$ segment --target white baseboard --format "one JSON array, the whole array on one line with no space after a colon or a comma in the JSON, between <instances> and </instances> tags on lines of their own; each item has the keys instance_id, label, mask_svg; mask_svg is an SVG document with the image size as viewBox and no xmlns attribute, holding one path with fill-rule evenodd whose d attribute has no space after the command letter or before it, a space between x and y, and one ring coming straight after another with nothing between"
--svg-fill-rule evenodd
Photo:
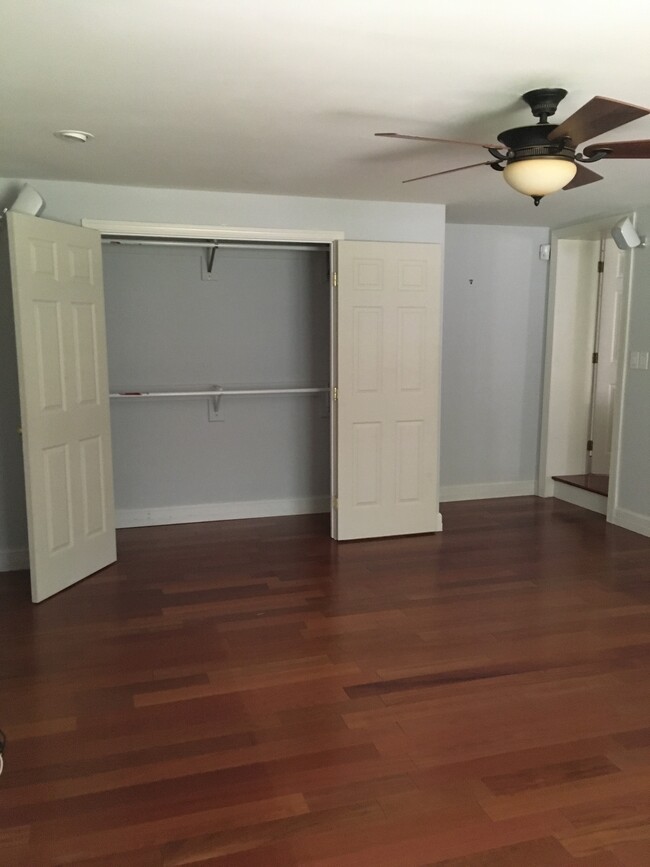
<instances>
[{"instance_id":1,"label":"white baseboard","mask_svg":"<svg viewBox=\"0 0 650 867\"><path fill-rule=\"evenodd\" d=\"M554 485L554 497L561 500L598 513L603 515L607 515L607 504L608 498L603 495L589 491L555 480Z\"/></svg>"},{"instance_id":2,"label":"white baseboard","mask_svg":"<svg viewBox=\"0 0 650 867\"><path fill-rule=\"evenodd\" d=\"M618 507L614 509L611 523L628 530L650 537L650 516L628 510Z\"/></svg>"},{"instance_id":3,"label":"white baseboard","mask_svg":"<svg viewBox=\"0 0 650 867\"><path fill-rule=\"evenodd\" d=\"M0 549L0 572L24 570L29 568L29 553L27 549Z\"/></svg>"},{"instance_id":4,"label":"white baseboard","mask_svg":"<svg viewBox=\"0 0 650 867\"><path fill-rule=\"evenodd\" d=\"M536 491L536 483L533 479L529 481L509 482L499 482L442 486L440 493L440 502L446 502L524 496L534 495Z\"/></svg>"},{"instance_id":5,"label":"white baseboard","mask_svg":"<svg viewBox=\"0 0 650 867\"><path fill-rule=\"evenodd\" d=\"M537 492L538 496L545 498L554 496L554 488L555 484L554 480L550 475L545 477L541 477L538 481Z\"/></svg>"},{"instance_id":6,"label":"white baseboard","mask_svg":"<svg viewBox=\"0 0 650 867\"><path fill-rule=\"evenodd\" d=\"M330 508L330 497L322 497L236 502L214 503L203 504L116 510L116 527L122 528L241 519L317 513L328 512Z\"/></svg>"}]
</instances>

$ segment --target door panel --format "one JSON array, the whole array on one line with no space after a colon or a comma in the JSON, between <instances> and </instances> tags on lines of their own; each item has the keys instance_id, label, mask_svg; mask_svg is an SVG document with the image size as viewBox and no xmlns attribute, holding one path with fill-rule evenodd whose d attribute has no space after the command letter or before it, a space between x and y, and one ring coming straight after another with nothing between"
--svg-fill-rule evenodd
<instances>
[{"instance_id":1,"label":"door panel","mask_svg":"<svg viewBox=\"0 0 650 867\"><path fill-rule=\"evenodd\" d=\"M96 309L94 304L85 303L73 303L71 308L74 340L74 361L77 404L82 405L97 405L99 401L99 387L98 376L100 367L97 346Z\"/></svg>"},{"instance_id":2,"label":"door panel","mask_svg":"<svg viewBox=\"0 0 650 867\"><path fill-rule=\"evenodd\" d=\"M623 305L624 279L624 261L622 252L618 249L612 239L606 239L605 250L600 323L598 339L598 363L596 371L596 381L593 428L593 449L591 461L591 472L598 474L609 474L610 469L614 413L618 375L618 362L620 351L621 327L621 312Z\"/></svg>"},{"instance_id":3,"label":"door panel","mask_svg":"<svg viewBox=\"0 0 650 867\"><path fill-rule=\"evenodd\" d=\"M8 219L19 376L29 538L32 598L37 603L116 560L109 408L100 237L96 231L9 212Z\"/></svg>"},{"instance_id":4,"label":"door panel","mask_svg":"<svg viewBox=\"0 0 650 867\"><path fill-rule=\"evenodd\" d=\"M438 475L440 318L440 250L439 245L360 242L338 243L337 458L335 538L346 539L427 532L440 530Z\"/></svg>"}]
</instances>

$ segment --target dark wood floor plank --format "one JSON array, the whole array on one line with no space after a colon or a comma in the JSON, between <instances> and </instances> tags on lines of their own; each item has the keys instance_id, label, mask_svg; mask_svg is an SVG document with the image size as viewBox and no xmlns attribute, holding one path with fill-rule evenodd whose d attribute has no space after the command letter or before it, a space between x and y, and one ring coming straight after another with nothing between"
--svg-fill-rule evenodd
<instances>
[{"instance_id":1,"label":"dark wood floor plank","mask_svg":"<svg viewBox=\"0 0 650 867\"><path fill-rule=\"evenodd\" d=\"M650 863L650 540L606 524L602 517L565 503L534 497L446 504L443 534L337 544L330 539L324 515L119 530L119 562L39 606L31 606L26 573L0 575L0 724L9 739L0 780L0 866L25 867L72 864L88 867L159 867L186 864L277 867L537 867L636 867Z\"/></svg>"}]
</instances>

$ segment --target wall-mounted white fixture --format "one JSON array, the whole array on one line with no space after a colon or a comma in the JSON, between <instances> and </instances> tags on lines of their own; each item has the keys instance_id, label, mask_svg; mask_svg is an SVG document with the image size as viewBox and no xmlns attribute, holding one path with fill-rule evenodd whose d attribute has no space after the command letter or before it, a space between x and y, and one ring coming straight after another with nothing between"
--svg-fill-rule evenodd
<instances>
[{"instance_id":1,"label":"wall-mounted white fixture","mask_svg":"<svg viewBox=\"0 0 650 867\"><path fill-rule=\"evenodd\" d=\"M13 203L9 208L4 209L2 216L9 210L15 212L32 216L37 216L45 205L44 200L36 190L28 183L24 184Z\"/></svg>"},{"instance_id":2,"label":"wall-mounted white fixture","mask_svg":"<svg viewBox=\"0 0 650 867\"><path fill-rule=\"evenodd\" d=\"M645 246L645 238L640 237L637 232L630 219L626 217L615 225L611 230L611 235L618 248L622 250L627 250L641 246Z\"/></svg>"},{"instance_id":3,"label":"wall-mounted white fixture","mask_svg":"<svg viewBox=\"0 0 650 867\"><path fill-rule=\"evenodd\" d=\"M62 139L62 140L77 143L86 143L94 138L94 135L88 132L79 130L59 130L54 133L55 137Z\"/></svg>"}]
</instances>

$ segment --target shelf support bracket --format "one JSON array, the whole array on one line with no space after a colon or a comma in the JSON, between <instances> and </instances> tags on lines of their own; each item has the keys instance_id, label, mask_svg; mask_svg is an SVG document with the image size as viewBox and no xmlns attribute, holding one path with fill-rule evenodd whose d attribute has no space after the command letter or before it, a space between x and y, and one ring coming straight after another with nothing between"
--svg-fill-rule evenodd
<instances>
[{"instance_id":1,"label":"shelf support bracket","mask_svg":"<svg viewBox=\"0 0 650 867\"><path fill-rule=\"evenodd\" d=\"M213 406L214 414L217 415L219 411L220 402L222 397L223 389L219 385L214 385L215 393L214 397L212 398L213 402Z\"/></svg>"},{"instance_id":2,"label":"shelf support bracket","mask_svg":"<svg viewBox=\"0 0 650 867\"><path fill-rule=\"evenodd\" d=\"M207 274L212 275L213 266L216 253L218 246L216 242L215 242L214 246L209 249L207 257Z\"/></svg>"}]
</instances>

